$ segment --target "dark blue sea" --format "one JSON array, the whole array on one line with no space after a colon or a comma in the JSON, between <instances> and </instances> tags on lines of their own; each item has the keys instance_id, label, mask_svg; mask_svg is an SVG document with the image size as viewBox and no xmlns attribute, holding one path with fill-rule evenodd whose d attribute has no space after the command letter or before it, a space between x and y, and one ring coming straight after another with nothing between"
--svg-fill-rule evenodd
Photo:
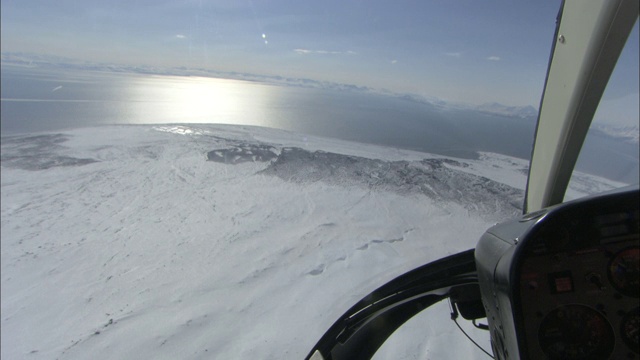
<instances>
[{"instance_id":1,"label":"dark blue sea","mask_svg":"<svg viewBox=\"0 0 640 360\"><path fill-rule=\"evenodd\" d=\"M503 116L455 108L445 108L432 104L399 97L361 92L275 85L248 81L189 76L177 76L64 69L30 68L3 64L1 71L1 134L6 135L112 124L207 123L263 126L293 131L300 133L396 147L455 157L474 158L478 151L495 152L529 160L535 130L535 119ZM638 181L638 145L627 144L606 136L589 136L584 159L580 160L579 168L598 175L631 183ZM624 161L610 161L622 157Z\"/></svg>"}]
</instances>

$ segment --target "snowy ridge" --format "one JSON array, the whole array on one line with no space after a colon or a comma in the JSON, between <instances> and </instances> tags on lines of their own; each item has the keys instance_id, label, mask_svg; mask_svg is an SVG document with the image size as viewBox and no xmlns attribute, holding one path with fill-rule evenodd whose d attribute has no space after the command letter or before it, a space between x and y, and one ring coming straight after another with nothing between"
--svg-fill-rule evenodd
<instances>
[{"instance_id":1,"label":"snowy ridge","mask_svg":"<svg viewBox=\"0 0 640 360\"><path fill-rule=\"evenodd\" d=\"M538 113L537 109L530 105L526 106L509 106L493 102L480 105L479 104L476 108L478 111L505 116L516 117L523 119L531 119L537 117Z\"/></svg>"},{"instance_id":2,"label":"snowy ridge","mask_svg":"<svg viewBox=\"0 0 640 360\"><path fill-rule=\"evenodd\" d=\"M272 359L302 358L335 319L356 301L385 282L417 266L472 247L494 219L514 210L526 177L522 160L484 153L479 160L448 159L420 153L300 135L272 129L230 126L112 126L2 138L1 181L1 358L82 359L142 358L169 359L249 358ZM413 350L422 358L441 355L451 358L484 358L450 322L445 303L410 323L403 339L393 340L380 351L379 358L414 358ZM487 334L470 331L487 348ZM588 184L602 188L610 185L594 180Z\"/></svg>"},{"instance_id":3,"label":"snowy ridge","mask_svg":"<svg viewBox=\"0 0 640 360\"><path fill-rule=\"evenodd\" d=\"M400 161L388 162L319 151L311 152L296 148L285 148L273 163L261 173L274 175L289 181L323 181L333 184L355 184L379 191L391 191L406 195L422 194L438 202L454 202L475 213L480 216L486 216L492 220L513 216L520 212L523 195L522 191L477 175L469 174L456 169L469 165L452 159L424 159L420 161Z\"/></svg>"},{"instance_id":4,"label":"snowy ridge","mask_svg":"<svg viewBox=\"0 0 640 360\"><path fill-rule=\"evenodd\" d=\"M405 195L421 194L439 202L454 202L475 213L493 220L497 220L516 215L520 212L523 195L523 191L484 177L457 170L470 165L451 159L425 159L418 161L385 161L322 151L310 151L295 147L276 148L272 146L240 143L231 148L210 151L207 155L208 160L229 164L236 164L246 162L271 162L261 173L276 176L285 180L304 183L320 181L334 185L359 186L378 191L391 191Z\"/></svg>"},{"instance_id":5,"label":"snowy ridge","mask_svg":"<svg viewBox=\"0 0 640 360\"><path fill-rule=\"evenodd\" d=\"M640 143L640 128L637 126L617 126L601 124L596 124L594 128L605 134L612 137L621 139L626 142L634 144Z\"/></svg>"}]
</instances>

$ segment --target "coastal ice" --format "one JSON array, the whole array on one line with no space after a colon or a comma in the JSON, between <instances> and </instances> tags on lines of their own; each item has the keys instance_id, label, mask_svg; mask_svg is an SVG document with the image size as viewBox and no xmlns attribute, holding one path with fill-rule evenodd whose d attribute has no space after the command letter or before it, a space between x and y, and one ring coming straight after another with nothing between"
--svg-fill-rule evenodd
<instances>
[{"instance_id":1,"label":"coastal ice","mask_svg":"<svg viewBox=\"0 0 640 360\"><path fill-rule=\"evenodd\" d=\"M367 293L406 271L439 258L474 247L481 234L492 224L520 212L528 162L497 154L481 153L478 160L466 160L246 126L166 126L111 126L2 137L1 208L1 357L8 359L296 359L303 358L336 318ZM377 355L380 359L485 358L452 324L445 301L413 319L387 342ZM620 185L603 179L584 175L571 193L574 197ZM472 337L489 350L488 334L467 327Z\"/></svg>"}]
</instances>

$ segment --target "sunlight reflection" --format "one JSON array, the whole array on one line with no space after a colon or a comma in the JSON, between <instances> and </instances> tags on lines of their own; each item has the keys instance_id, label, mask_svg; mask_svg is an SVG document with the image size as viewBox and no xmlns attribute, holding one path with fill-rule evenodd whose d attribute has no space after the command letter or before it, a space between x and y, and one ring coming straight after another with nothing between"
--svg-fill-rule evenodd
<instances>
[{"instance_id":1,"label":"sunlight reflection","mask_svg":"<svg viewBox=\"0 0 640 360\"><path fill-rule=\"evenodd\" d=\"M140 77L132 83L128 96L128 101L139 103L128 108L126 116L131 122L139 124L168 123L208 123L250 125L273 127L269 110L273 108L272 102L273 86L244 81L201 77L158 76Z\"/></svg>"}]
</instances>

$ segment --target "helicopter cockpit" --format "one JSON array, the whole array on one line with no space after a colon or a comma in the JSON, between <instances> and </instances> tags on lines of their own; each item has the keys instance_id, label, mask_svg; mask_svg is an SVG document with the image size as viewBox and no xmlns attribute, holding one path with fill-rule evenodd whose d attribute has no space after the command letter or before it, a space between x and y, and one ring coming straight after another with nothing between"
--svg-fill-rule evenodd
<instances>
[{"instance_id":1,"label":"helicopter cockpit","mask_svg":"<svg viewBox=\"0 0 640 360\"><path fill-rule=\"evenodd\" d=\"M563 203L566 188L597 106L625 42L638 18L638 2L624 0L587 2L567 0L560 7L544 92L542 97L530 167L523 216L496 225L485 232L475 248L424 265L400 276L375 290L353 306L331 326L309 353L306 359L369 359L402 324L431 305L447 299L451 302L451 317L455 320L460 316L490 334L493 356L498 359L635 359L639 358L640 290L640 193L638 185ZM487 324L476 323L483 318Z\"/></svg>"}]
</instances>

